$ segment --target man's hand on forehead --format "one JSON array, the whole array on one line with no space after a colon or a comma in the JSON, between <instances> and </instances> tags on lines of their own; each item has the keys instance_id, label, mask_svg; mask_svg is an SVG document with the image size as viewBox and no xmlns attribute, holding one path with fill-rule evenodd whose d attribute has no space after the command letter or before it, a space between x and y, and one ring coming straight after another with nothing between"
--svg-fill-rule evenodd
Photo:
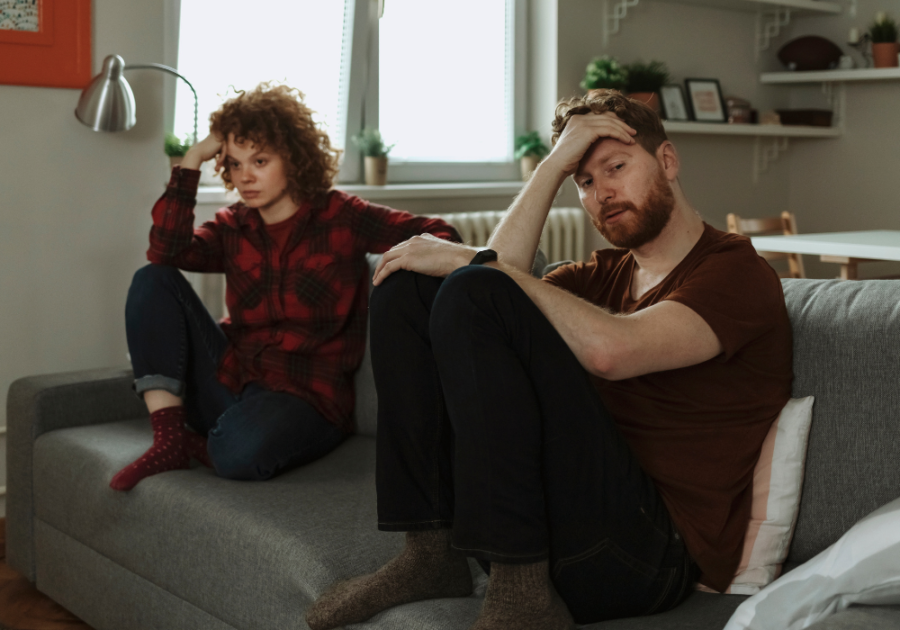
<instances>
[{"instance_id":1,"label":"man's hand on forehead","mask_svg":"<svg viewBox=\"0 0 900 630\"><path fill-rule=\"evenodd\" d=\"M601 114L591 113L580 115L572 115L547 160L555 165L566 176L573 174L577 169L581 160L594 143L604 138L610 138L628 145L635 144L634 136L637 132L612 112L605 112Z\"/></svg>"}]
</instances>

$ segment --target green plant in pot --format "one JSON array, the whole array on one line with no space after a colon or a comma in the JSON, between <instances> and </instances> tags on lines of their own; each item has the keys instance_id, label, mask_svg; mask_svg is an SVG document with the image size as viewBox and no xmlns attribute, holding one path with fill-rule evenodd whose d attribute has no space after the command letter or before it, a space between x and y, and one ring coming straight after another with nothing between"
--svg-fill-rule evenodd
<instances>
[{"instance_id":1,"label":"green plant in pot","mask_svg":"<svg viewBox=\"0 0 900 630\"><path fill-rule=\"evenodd\" d=\"M549 149L546 144L542 141L537 131L530 132L516 137L514 158L520 161L520 166L523 180L527 180L532 174L540 160L549 153Z\"/></svg>"},{"instance_id":2,"label":"green plant in pot","mask_svg":"<svg viewBox=\"0 0 900 630\"><path fill-rule=\"evenodd\" d=\"M191 136L187 135L183 141L179 137L172 133L167 133L164 142L164 152L169 158L171 168L181 163L182 159L188 150L192 145Z\"/></svg>"},{"instance_id":3,"label":"green plant in pot","mask_svg":"<svg viewBox=\"0 0 900 630\"><path fill-rule=\"evenodd\" d=\"M615 58L606 55L594 58L587 66L584 77L580 84L583 89L587 90L589 97L593 90L606 89L623 89L627 83L627 71Z\"/></svg>"},{"instance_id":4,"label":"green plant in pot","mask_svg":"<svg viewBox=\"0 0 900 630\"><path fill-rule=\"evenodd\" d=\"M873 63L876 68L898 67L898 28L896 22L883 12L879 12L869 30L869 34L872 41L872 49Z\"/></svg>"},{"instance_id":5,"label":"green plant in pot","mask_svg":"<svg viewBox=\"0 0 900 630\"><path fill-rule=\"evenodd\" d=\"M626 66L627 76L626 92L630 98L644 102L658 113L660 112L659 95L661 87L669 82L670 74L665 63L658 61L651 61L647 63L639 61Z\"/></svg>"},{"instance_id":6,"label":"green plant in pot","mask_svg":"<svg viewBox=\"0 0 900 630\"><path fill-rule=\"evenodd\" d=\"M388 154L394 145L386 145L379 130L371 128L365 128L358 134L354 135L351 139L364 155L365 167L365 184L370 185L385 185L386 179Z\"/></svg>"}]
</instances>

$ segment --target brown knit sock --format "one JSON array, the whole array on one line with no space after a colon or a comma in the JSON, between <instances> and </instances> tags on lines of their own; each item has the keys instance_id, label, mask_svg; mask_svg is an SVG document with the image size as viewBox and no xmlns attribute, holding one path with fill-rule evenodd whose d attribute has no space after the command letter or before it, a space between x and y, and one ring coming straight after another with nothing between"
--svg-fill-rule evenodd
<instances>
[{"instance_id":1,"label":"brown knit sock","mask_svg":"<svg viewBox=\"0 0 900 630\"><path fill-rule=\"evenodd\" d=\"M306 620L311 630L325 630L363 621L384 610L401 604L428 599L469 596L474 588L466 556L450 547L451 533L449 529L407 532L405 549L395 558L373 573L335 584L312 604L306 614Z\"/></svg>"},{"instance_id":2,"label":"brown knit sock","mask_svg":"<svg viewBox=\"0 0 900 630\"><path fill-rule=\"evenodd\" d=\"M166 471L189 468L189 457L185 449L184 436L185 431L184 426L185 412L183 406L174 406L157 410L150 415L154 434L153 445L137 460L117 473L110 482L110 487L115 490L123 491L130 490L144 478Z\"/></svg>"},{"instance_id":3,"label":"brown knit sock","mask_svg":"<svg viewBox=\"0 0 900 630\"><path fill-rule=\"evenodd\" d=\"M512 564L492 563L490 577L481 614L470 630L568 630L575 628L575 624L567 607L556 591L550 579L548 561L529 564Z\"/></svg>"}]
</instances>

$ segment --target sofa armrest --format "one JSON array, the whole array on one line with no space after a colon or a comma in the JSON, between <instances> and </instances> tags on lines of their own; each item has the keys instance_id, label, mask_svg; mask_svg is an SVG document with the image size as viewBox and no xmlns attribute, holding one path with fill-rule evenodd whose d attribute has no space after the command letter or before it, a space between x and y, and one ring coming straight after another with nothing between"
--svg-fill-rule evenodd
<instances>
[{"instance_id":1,"label":"sofa armrest","mask_svg":"<svg viewBox=\"0 0 900 630\"><path fill-rule=\"evenodd\" d=\"M10 387L7 400L7 494L6 511L7 563L33 582L35 578L33 532L34 505L33 496L33 448L35 440L43 434L57 429L104 423L147 416L147 410L131 388L133 378L130 368L105 368L92 370L27 377L16 380Z\"/></svg>"}]
</instances>

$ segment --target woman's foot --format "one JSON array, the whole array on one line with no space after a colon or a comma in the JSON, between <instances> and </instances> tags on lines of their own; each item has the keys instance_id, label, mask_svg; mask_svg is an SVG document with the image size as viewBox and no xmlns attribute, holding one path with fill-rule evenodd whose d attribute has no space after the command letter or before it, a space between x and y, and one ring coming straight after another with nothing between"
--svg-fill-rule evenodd
<instances>
[{"instance_id":1,"label":"woman's foot","mask_svg":"<svg viewBox=\"0 0 900 630\"><path fill-rule=\"evenodd\" d=\"M110 487L115 490L126 491L131 489L144 478L163 472L178 469L187 469L189 465L189 458L185 445L185 431L184 427L185 413L183 406L161 408L150 415L154 434L153 445L137 460L117 473L110 482Z\"/></svg>"},{"instance_id":2,"label":"woman's foot","mask_svg":"<svg viewBox=\"0 0 900 630\"><path fill-rule=\"evenodd\" d=\"M466 597L472 593L473 586L467 558L450 546L451 533L448 529L407 532L407 545L399 555L374 573L351 579L333 586L309 607L305 618L311 630L327 630L348 624L361 622L388 608L407 603L429 599L453 597Z\"/></svg>"},{"instance_id":3,"label":"woman's foot","mask_svg":"<svg viewBox=\"0 0 900 630\"><path fill-rule=\"evenodd\" d=\"M208 453L207 446L207 438L189 430L185 430L185 447L189 457L195 459L208 468L214 468L212 461Z\"/></svg>"},{"instance_id":4,"label":"woman's foot","mask_svg":"<svg viewBox=\"0 0 900 630\"><path fill-rule=\"evenodd\" d=\"M490 577L481 614L470 630L505 630L514 628L518 630L570 630L575 628L575 623L566 605L556 591L550 579L548 561L530 564L514 564L492 563Z\"/></svg>"}]
</instances>

